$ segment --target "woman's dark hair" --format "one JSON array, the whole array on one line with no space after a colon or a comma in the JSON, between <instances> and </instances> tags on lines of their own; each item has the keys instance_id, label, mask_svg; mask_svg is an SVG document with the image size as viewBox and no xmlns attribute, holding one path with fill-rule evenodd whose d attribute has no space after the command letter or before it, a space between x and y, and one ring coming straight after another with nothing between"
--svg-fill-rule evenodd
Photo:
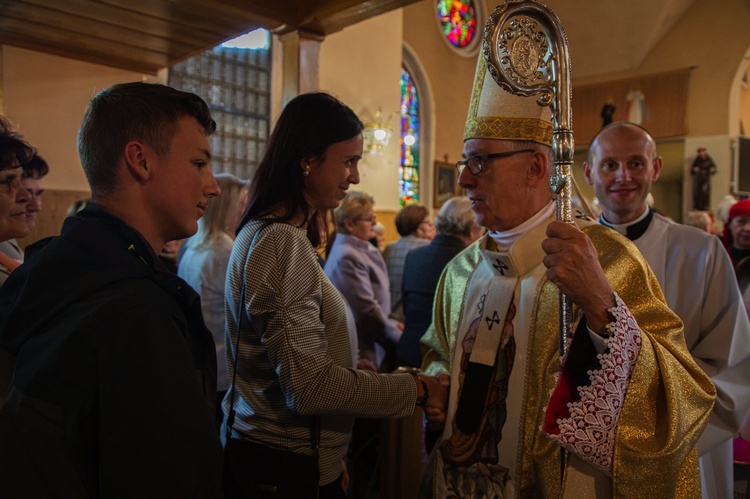
<instances>
[{"instance_id":1,"label":"woman's dark hair","mask_svg":"<svg viewBox=\"0 0 750 499\"><path fill-rule=\"evenodd\" d=\"M0 115L0 170L20 167L28 162L34 156L35 151L17 131L13 127L8 120Z\"/></svg>"},{"instance_id":2,"label":"woman's dark hair","mask_svg":"<svg viewBox=\"0 0 750 499\"><path fill-rule=\"evenodd\" d=\"M40 155L35 153L29 161L22 165L22 178L40 179L49 173L49 167L47 163Z\"/></svg>"},{"instance_id":3,"label":"woman's dark hair","mask_svg":"<svg viewBox=\"0 0 750 499\"><path fill-rule=\"evenodd\" d=\"M361 133L364 125L350 108L331 95L321 92L314 92L300 95L291 100L283 110L268 141L264 155L258 166L249 189L248 204L238 228L237 233L252 219L269 214L279 205L286 211L272 219L277 222L288 222L301 212L308 221L307 235L314 247L320 247L327 230L326 222L327 210L319 210L312 216L303 194L305 186L301 165L304 159L312 158L322 161L329 146L351 139Z\"/></svg>"},{"instance_id":4,"label":"woman's dark hair","mask_svg":"<svg viewBox=\"0 0 750 499\"><path fill-rule=\"evenodd\" d=\"M417 204L405 205L397 215L395 221L396 227L399 234L404 237L414 233L418 230L420 225L429 214L429 210L425 206Z\"/></svg>"}]
</instances>

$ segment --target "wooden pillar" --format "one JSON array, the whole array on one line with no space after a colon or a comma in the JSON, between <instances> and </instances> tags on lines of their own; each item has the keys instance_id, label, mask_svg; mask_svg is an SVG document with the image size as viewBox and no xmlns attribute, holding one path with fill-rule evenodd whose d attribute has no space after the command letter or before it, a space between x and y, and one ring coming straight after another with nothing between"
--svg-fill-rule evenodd
<instances>
[{"instance_id":1,"label":"wooden pillar","mask_svg":"<svg viewBox=\"0 0 750 499\"><path fill-rule=\"evenodd\" d=\"M0 44L0 115L4 115L4 71L3 50L3 46L4 45Z\"/></svg>"},{"instance_id":2,"label":"wooden pillar","mask_svg":"<svg viewBox=\"0 0 750 499\"><path fill-rule=\"evenodd\" d=\"M322 35L303 30L295 30L279 35L279 39L282 45L283 54L282 65L282 107L286 105L291 99L302 93L317 90L319 86L319 55L320 45L324 38Z\"/></svg>"}]
</instances>

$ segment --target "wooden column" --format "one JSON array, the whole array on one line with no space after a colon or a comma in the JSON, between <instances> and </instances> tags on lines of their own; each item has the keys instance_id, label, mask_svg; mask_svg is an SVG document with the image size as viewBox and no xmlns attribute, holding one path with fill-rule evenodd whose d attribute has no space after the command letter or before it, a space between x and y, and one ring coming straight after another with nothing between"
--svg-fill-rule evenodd
<instances>
[{"instance_id":1,"label":"wooden column","mask_svg":"<svg viewBox=\"0 0 750 499\"><path fill-rule=\"evenodd\" d=\"M4 45L0 44L0 115L4 115L4 74L3 65L4 67L3 58L3 46Z\"/></svg>"},{"instance_id":2,"label":"wooden column","mask_svg":"<svg viewBox=\"0 0 750 499\"><path fill-rule=\"evenodd\" d=\"M279 35L279 39L282 44L283 55L282 74L282 107L286 105L291 99L302 93L317 90L319 86L319 49L324 37L315 33L303 30L296 30Z\"/></svg>"}]
</instances>

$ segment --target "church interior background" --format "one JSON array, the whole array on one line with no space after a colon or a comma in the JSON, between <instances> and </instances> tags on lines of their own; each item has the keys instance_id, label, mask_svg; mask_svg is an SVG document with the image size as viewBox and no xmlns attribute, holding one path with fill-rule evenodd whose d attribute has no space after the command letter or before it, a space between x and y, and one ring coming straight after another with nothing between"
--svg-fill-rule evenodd
<instances>
[{"instance_id":1,"label":"church interior background","mask_svg":"<svg viewBox=\"0 0 750 499\"><path fill-rule=\"evenodd\" d=\"M177 7L170 1L67 0L59 2L11 0L0 6L0 108L49 162L52 171L45 179L45 209L34 233L24 244L57 233L68 205L89 194L77 155L75 137L87 101L97 91L117 82L139 80L161 82L194 91L210 102L221 131L212 143L217 159L213 169L249 177L263 151L265 140L284 103L297 93L318 89L328 91L346 102L378 136L393 133L387 144L370 137L362 164L359 189L374 195L378 217L386 225L388 241L398 237L392 221L403 202L419 201L435 211L447 194L437 181L437 163L453 163L460 158L464 125L483 26L495 3L490 0L352 0L280 1L274 9L265 3L230 0L186 0ZM657 210L680 222L692 203L690 169L698 147L706 147L718 168L711 185L711 208L727 194L746 195L735 191L734 143L750 129L750 100L747 77L750 48L750 4L743 0L635 0L615 6L596 0L547 0L566 30L570 48L576 152L574 171L584 195L593 200L593 191L583 180L581 165L591 138L602 125L602 108L610 99L614 121L636 118L655 136L665 169L652 191ZM258 28L270 29L266 44L254 49L222 48L221 43Z\"/></svg>"},{"instance_id":2,"label":"church interior background","mask_svg":"<svg viewBox=\"0 0 750 499\"><path fill-rule=\"evenodd\" d=\"M403 202L417 201L435 210L452 189L438 182L438 170L450 179L450 165L460 159L464 126L484 22L497 4L491 0L282 0L272 2L245 0L8 0L0 3L0 108L49 162L51 170L45 181L45 207L32 235L20 242L24 245L58 232L69 204L90 194L77 155L76 134L87 103L94 93L119 81L156 81L196 92L209 102L220 129L212 141L215 172L227 171L246 178L251 175L284 103L300 92L321 89L343 99L368 125L368 146L360 168L361 182L356 188L375 196L377 218L385 224L387 241L398 238L393 220ZM734 145L750 131L750 96L748 86L750 51L750 2L743 0L631 0L625 3L596 0L545 0L560 19L569 39L573 95L573 125L576 147L574 172L585 197L593 200L593 191L583 180L581 168L591 138L602 126L602 110L609 101L612 120L638 119L654 135L665 168L652 190L656 209L679 222L691 207L691 166L699 147L706 147L718 169L711 183L711 209L728 193L744 197L735 187ZM413 497L418 464L419 433L405 434L399 423L389 423L392 438L384 450L382 483L402 491L380 488L386 497ZM220 45L259 28L268 29L248 50Z\"/></svg>"}]
</instances>

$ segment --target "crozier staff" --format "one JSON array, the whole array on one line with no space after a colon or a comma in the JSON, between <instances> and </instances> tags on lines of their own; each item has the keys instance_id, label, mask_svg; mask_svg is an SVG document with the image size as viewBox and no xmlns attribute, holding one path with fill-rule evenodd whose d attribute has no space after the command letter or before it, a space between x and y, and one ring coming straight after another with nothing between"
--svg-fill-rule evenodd
<instances>
[{"instance_id":1,"label":"crozier staff","mask_svg":"<svg viewBox=\"0 0 750 499\"><path fill-rule=\"evenodd\" d=\"M457 163L460 186L466 189L479 223L490 232L450 262L442 275L435 300L433 322L422 341L427 350L423 366L426 373L451 376L448 413L440 441L431 455L422 494L431 497L634 497L642 495L646 483L652 497L700 497L700 485L695 444L708 419L715 395L713 384L693 360L685 346L680 319L667 308L655 278L641 256L629 241L584 215L574 216L575 225L553 220L559 208L550 189L553 131L549 108L537 105L536 98L510 95L495 84L480 55L464 135L464 160ZM573 304L574 334L559 377L557 290L562 290ZM515 39L538 40L539 23L529 15L516 25ZM564 482L560 477L561 449L566 451ZM546 54L541 44L523 53ZM534 10L539 4L523 2L514 4ZM509 42L510 59L520 56Z\"/></svg>"}]
</instances>

